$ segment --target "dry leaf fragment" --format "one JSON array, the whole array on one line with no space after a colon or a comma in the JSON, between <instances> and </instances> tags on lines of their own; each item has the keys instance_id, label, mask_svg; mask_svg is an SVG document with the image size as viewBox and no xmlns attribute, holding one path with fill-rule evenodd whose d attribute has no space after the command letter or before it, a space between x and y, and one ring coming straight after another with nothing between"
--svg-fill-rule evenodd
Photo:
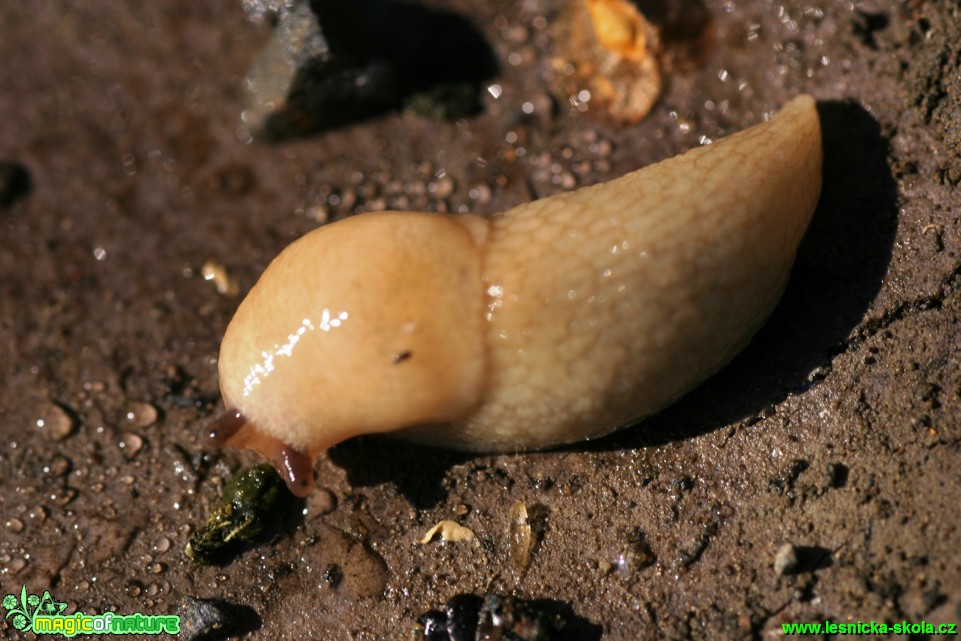
<instances>
[{"instance_id":1,"label":"dry leaf fragment","mask_svg":"<svg viewBox=\"0 0 961 641\"><path fill-rule=\"evenodd\" d=\"M438 533L442 540L455 542L472 541L475 537L472 530L451 520L442 520L432 527L419 542L422 544L426 544L433 540Z\"/></svg>"}]
</instances>

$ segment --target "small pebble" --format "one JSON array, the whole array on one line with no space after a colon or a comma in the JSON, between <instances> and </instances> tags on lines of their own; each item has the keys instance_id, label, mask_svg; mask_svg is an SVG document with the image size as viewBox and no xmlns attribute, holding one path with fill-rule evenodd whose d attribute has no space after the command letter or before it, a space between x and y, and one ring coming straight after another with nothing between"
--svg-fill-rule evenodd
<instances>
[{"instance_id":1,"label":"small pebble","mask_svg":"<svg viewBox=\"0 0 961 641\"><path fill-rule=\"evenodd\" d=\"M197 641L201 639L209 639L226 638L230 625L231 618L223 604L212 600L202 599L196 599L188 595L184 597L178 613L180 617L180 636L191 641Z\"/></svg>"},{"instance_id":2,"label":"small pebble","mask_svg":"<svg viewBox=\"0 0 961 641\"><path fill-rule=\"evenodd\" d=\"M336 508L337 502L336 497L332 491L326 488L316 488L315 490L307 500L307 512L316 516L325 515L330 513Z\"/></svg>"},{"instance_id":3,"label":"small pebble","mask_svg":"<svg viewBox=\"0 0 961 641\"><path fill-rule=\"evenodd\" d=\"M67 458L61 455L56 455L44 469L44 472L47 473L56 478L66 475L72 468L72 462Z\"/></svg>"},{"instance_id":4,"label":"small pebble","mask_svg":"<svg viewBox=\"0 0 961 641\"><path fill-rule=\"evenodd\" d=\"M83 384L83 389L89 392L96 394L100 394L106 391L107 387L105 382L101 381L88 381Z\"/></svg>"},{"instance_id":5,"label":"small pebble","mask_svg":"<svg viewBox=\"0 0 961 641\"><path fill-rule=\"evenodd\" d=\"M213 260L208 260L202 267L202 273L205 280L213 283L218 293L225 296L232 297L237 296L241 290L235 279L231 277L225 266L218 262Z\"/></svg>"},{"instance_id":6,"label":"small pebble","mask_svg":"<svg viewBox=\"0 0 961 641\"><path fill-rule=\"evenodd\" d=\"M35 506L30 512L28 516L37 524L41 524L45 522L48 517L50 513L46 507L42 506Z\"/></svg>"},{"instance_id":7,"label":"small pebble","mask_svg":"<svg viewBox=\"0 0 961 641\"><path fill-rule=\"evenodd\" d=\"M797 549L793 544L784 544L778 551L775 556L774 565L775 572L780 576L782 576L796 572L799 564Z\"/></svg>"},{"instance_id":8,"label":"small pebble","mask_svg":"<svg viewBox=\"0 0 961 641\"><path fill-rule=\"evenodd\" d=\"M26 567L27 563L26 559L22 557L14 557L7 565L8 571L12 574L17 574Z\"/></svg>"},{"instance_id":9,"label":"small pebble","mask_svg":"<svg viewBox=\"0 0 961 641\"><path fill-rule=\"evenodd\" d=\"M560 101L569 100L577 111L587 111L589 107L597 109L615 122L625 125L640 122L648 113L660 95L663 82L657 44L660 39L659 28L646 19L631 0L606 0L602 2L572 2L554 21L555 58L552 62L554 91Z\"/></svg>"},{"instance_id":10,"label":"small pebble","mask_svg":"<svg viewBox=\"0 0 961 641\"><path fill-rule=\"evenodd\" d=\"M597 561L597 571L600 576L605 576L608 574L610 574L613 569L613 565L609 562L602 559Z\"/></svg>"},{"instance_id":11,"label":"small pebble","mask_svg":"<svg viewBox=\"0 0 961 641\"><path fill-rule=\"evenodd\" d=\"M577 616L570 605L559 601L541 600L526 600L514 597L489 594L482 597L471 594L459 594L452 597L442 610L430 610L417 618L421 628L416 638L426 641L472 641L477 640L506 641L581 641L601 639L601 628L587 620Z\"/></svg>"},{"instance_id":12,"label":"small pebble","mask_svg":"<svg viewBox=\"0 0 961 641\"><path fill-rule=\"evenodd\" d=\"M344 579L343 571L339 565L335 563L327 564L322 576L325 584L331 588L336 589Z\"/></svg>"},{"instance_id":13,"label":"small pebble","mask_svg":"<svg viewBox=\"0 0 961 641\"><path fill-rule=\"evenodd\" d=\"M64 507L73 501L79 493L77 489L69 487L63 489L57 494L51 495L51 498L57 506Z\"/></svg>"},{"instance_id":14,"label":"small pebble","mask_svg":"<svg viewBox=\"0 0 961 641\"><path fill-rule=\"evenodd\" d=\"M638 529L628 534L626 545L621 554L617 557L612 565L617 567L619 574L626 578L653 565L657 559L643 531Z\"/></svg>"}]
</instances>

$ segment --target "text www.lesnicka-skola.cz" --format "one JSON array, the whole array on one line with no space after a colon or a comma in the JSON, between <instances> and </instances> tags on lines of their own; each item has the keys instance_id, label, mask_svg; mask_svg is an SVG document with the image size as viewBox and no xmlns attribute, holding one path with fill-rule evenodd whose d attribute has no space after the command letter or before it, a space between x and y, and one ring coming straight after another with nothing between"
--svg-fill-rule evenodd
<instances>
[{"instance_id":1,"label":"text www.lesnicka-skola.cz","mask_svg":"<svg viewBox=\"0 0 961 641\"><path fill-rule=\"evenodd\" d=\"M821 635L825 634L848 635L896 635L913 634L958 636L958 623L929 623L923 620L919 623L912 623L905 620L899 623L889 624L872 620L865 622L860 621L845 623L836 623L826 619L823 623L782 623L782 632L786 635Z\"/></svg>"}]
</instances>

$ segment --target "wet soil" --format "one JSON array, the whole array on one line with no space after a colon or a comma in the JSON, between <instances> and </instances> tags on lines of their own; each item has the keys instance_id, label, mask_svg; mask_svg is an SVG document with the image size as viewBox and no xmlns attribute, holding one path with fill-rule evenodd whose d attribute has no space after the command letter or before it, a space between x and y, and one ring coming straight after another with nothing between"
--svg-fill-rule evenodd
<instances>
[{"instance_id":1,"label":"wet soil","mask_svg":"<svg viewBox=\"0 0 961 641\"><path fill-rule=\"evenodd\" d=\"M237 1L197 3L7 2L0 4L0 157L29 171L31 191L0 211L0 579L3 592L46 590L84 612L172 614L192 597L220 600L243 610L251 639L409 639L419 614L462 592L497 592L566 602L607 640L780 638L782 621L961 621L961 358L961 199L958 195L961 15L949 2L708 1L716 33L714 51L699 69L672 77L647 121L618 129L549 96L552 2L441 3L471 20L490 45L500 66L478 116L451 123L396 111L279 145L250 142L241 122L245 74L270 34L246 20ZM614 437L557 451L515 455L466 455L366 437L337 446L317 462L319 490L275 537L222 566L197 566L181 553L233 474L258 460L252 454L204 450L203 427L220 408L216 363L220 338L240 298L217 292L218 278L246 291L282 246L326 220L380 208L494 212L517 203L617 175L753 124L801 91L818 97L825 144L825 191L783 302L753 343L736 361L668 411ZM518 501L536 515L542 533L525 572L512 563L508 514ZM475 542L417 544L428 528L451 518L475 532ZM797 566L792 569L774 559L786 543L796 547ZM221 268L221 277L206 280L204 266ZM4 621L0 637L22 638Z\"/></svg>"}]
</instances>

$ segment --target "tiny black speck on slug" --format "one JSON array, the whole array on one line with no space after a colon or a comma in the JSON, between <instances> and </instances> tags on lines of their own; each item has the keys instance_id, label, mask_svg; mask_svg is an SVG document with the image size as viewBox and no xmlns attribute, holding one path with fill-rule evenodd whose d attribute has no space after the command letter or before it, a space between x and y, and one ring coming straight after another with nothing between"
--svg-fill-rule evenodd
<instances>
[{"instance_id":1,"label":"tiny black speck on slug","mask_svg":"<svg viewBox=\"0 0 961 641\"><path fill-rule=\"evenodd\" d=\"M294 493L305 497L312 485L312 457L334 444L359 434L395 432L416 440L475 451L514 451L547 447L602 436L659 411L719 369L748 343L778 302L820 194L822 157L820 127L814 99L804 95L789 102L773 120L608 182L528 203L491 217L390 212L365 213L317 229L291 244L274 260L240 306L224 337L219 364L221 387L229 411L210 429L211 442L253 448L272 460Z\"/></svg>"}]
</instances>

